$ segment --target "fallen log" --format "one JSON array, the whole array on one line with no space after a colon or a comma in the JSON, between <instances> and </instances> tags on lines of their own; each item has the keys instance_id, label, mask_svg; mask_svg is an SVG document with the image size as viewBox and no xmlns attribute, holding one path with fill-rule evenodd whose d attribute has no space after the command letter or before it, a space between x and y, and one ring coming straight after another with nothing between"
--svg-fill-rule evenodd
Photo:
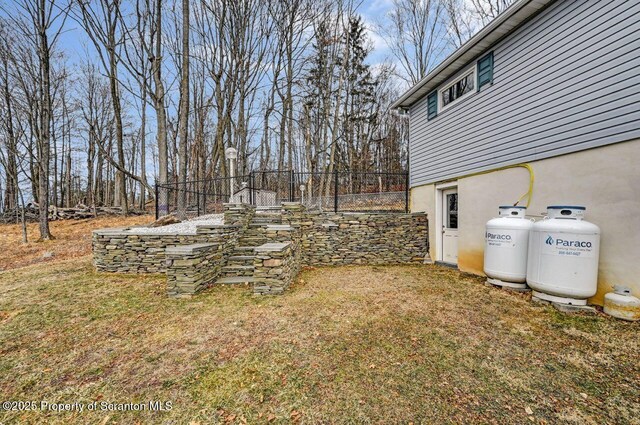
<instances>
[{"instance_id":1,"label":"fallen log","mask_svg":"<svg viewBox=\"0 0 640 425\"><path fill-rule=\"evenodd\" d=\"M75 207L64 207L50 206L48 210L48 217L50 221L63 220L77 220L91 218L98 216L102 216L123 215L122 208L118 207L108 207L104 206L92 207L80 204ZM14 223L21 220L22 208L14 208L0 213L0 223ZM24 207L25 220L30 222L39 221L39 209L37 203L29 203ZM136 209L130 209L128 215L142 215L146 213L145 211Z\"/></svg>"}]
</instances>

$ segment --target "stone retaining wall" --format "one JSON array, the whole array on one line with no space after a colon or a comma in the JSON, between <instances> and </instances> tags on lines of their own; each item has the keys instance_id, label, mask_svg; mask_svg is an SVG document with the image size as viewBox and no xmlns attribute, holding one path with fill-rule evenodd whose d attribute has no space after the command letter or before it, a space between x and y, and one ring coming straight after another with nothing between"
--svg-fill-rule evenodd
<instances>
[{"instance_id":1,"label":"stone retaining wall","mask_svg":"<svg viewBox=\"0 0 640 425\"><path fill-rule=\"evenodd\" d=\"M109 228L92 231L92 249L94 257L94 264L97 270L109 272L132 273L161 273L166 271L165 250L169 247L202 243L218 243L223 245L223 260L226 260L235 247L238 236L247 226L256 208L241 204L225 204L225 225L202 225L197 227L197 234L192 235L176 234L157 234L135 233L135 228Z\"/></svg>"},{"instance_id":2,"label":"stone retaining wall","mask_svg":"<svg viewBox=\"0 0 640 425\"><path fill-rule=\"evenodd\" d=\"M301 259L303 265L389 264L422 263L428 250L427 216L423 213L402 214L350 213L333 213L305 212L303 205L284 203L283 208L283 222L300 229Z\"/></svg>"},{"instance_id":3,"label":"stone retaining wall","mask_svg":"<svg viewBox=\"0 0 640 425\"><path fill-rule=\"evenodd\" d=\"M300 265L300 260L299 251L295 242L290 241L288 242L277 242L267 243L259 247L255 247L254 272L254 276L257 280L253 287L254 294L271 295L282 294L289 286L298 273Z\"/></svg>"},{"instance_id":4,"label":"stone retaining wall","mask_svg":"<svg viewBox=\"0 0 640 425\"><path fill-rule=\"evenodd\" d=\"M169 247L165 249L166 260L167 292L170 297L186 297L191 296L211 285L220 274L221 266L221 262L223 255L223 245L218 243L202 243L188 245Z\"/></svg>"},{"instance_id":5,"label":"stone retaining wall","mask_svg":"<svg viewBox=\"0 0 640 425\"><path fill-rule=\"evenodd\" d=\"M331 213L309 212L299 203L283 203L281 208L282 224L251 224L256 208L242 204L225 204L225 225L199 225L195 235L132 233L123 228L97 230L93 232L94 263L98 271L133 273L149 273L168 272L168 292L174 296L195 293L219 275L238 245L257 247L252 276L257 280L253 291L262 294L274 294L284 292L302 265L394 264L421 263L428 251L427 232L427 217L424 213L404 214L346 213ZM269 246L260 250L262 244Z\"/></svg>"},{"instance_id":6,"label":"stone retaining wall","mask_svg":"<svg viewBox=\"0 0 640 425\"><path fill-rule=\"evenodd\" d=\"M213 241L210 235L189 235L167 234L162 235L140 234L132 234L125 228L115 228L113 229L103 229L94 231L92 237L94 264L97 270L101 271L127 273L160 273L166 271L165 252L167 247L209 242Z\"/></svg>"}]
</instances>

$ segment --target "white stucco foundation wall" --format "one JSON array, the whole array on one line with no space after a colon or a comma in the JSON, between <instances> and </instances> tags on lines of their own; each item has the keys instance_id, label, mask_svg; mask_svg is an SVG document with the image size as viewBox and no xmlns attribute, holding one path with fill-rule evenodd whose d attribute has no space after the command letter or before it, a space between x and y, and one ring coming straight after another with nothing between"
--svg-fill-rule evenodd
<instances>
[{"instance_id":1,"label":"white stucco foundation wall","mask_svg":"<svg viewBox=\"0 0 640 425\"><path fill-rule=\"evenodd\" d=\"M545 213L547 205L582 205L586 207L586 220L597 224L601 229L601 241L598 292L589 302L602 305L604 295L616 285L629 286L635 296L640 297L640 139L529 163L533 169L535 178L532 201L527 211L528 216L539 220ZM512 204L529 189L529 172L524 168L514 168L458 179L459 205L459 240L458 265L461 271L483 275L484 226L486 222L497 215L497 206ZM434 261L438 258L436 238L441 229L436 229L436 184L429 184L411 189L411 211L426 211L429 219L430 256Z\"/></svg>"}]
</instances>

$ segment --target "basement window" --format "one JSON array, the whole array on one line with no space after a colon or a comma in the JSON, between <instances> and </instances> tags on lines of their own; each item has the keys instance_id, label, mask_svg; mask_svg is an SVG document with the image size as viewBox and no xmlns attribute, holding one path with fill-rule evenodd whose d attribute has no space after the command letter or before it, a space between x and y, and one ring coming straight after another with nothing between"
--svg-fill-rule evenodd
<instances>
[{"instance_id":1,"label":"basement window","mask_svg":"<svg viewBox=\"0 0 640 425\"><path fill-rule=\"evenodd\" d=\"M475 92L476 72L476 66L475 65L469 69L463 74L450 84L441 89L440 92L441 106L443 109L467 97Z\"/></svg>"}]
</instances>

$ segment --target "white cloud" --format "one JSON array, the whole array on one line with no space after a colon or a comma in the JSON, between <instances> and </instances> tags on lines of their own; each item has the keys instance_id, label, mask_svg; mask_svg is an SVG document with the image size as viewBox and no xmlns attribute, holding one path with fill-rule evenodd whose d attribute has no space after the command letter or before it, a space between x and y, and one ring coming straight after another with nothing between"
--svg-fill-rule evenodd
<instances>
[{"instance_id":1,"label":"white cloud","mask_svg":"<svg viewBox=\"0 0 640 425\"><path fill-rule=\"evenodd\" d=\"M369 2L369 5L367 9L367 12L372 13L378 14L378 13L387 11L388 10L393 6L393 0L373 0Z\"/></svg>"}]
</instances>

